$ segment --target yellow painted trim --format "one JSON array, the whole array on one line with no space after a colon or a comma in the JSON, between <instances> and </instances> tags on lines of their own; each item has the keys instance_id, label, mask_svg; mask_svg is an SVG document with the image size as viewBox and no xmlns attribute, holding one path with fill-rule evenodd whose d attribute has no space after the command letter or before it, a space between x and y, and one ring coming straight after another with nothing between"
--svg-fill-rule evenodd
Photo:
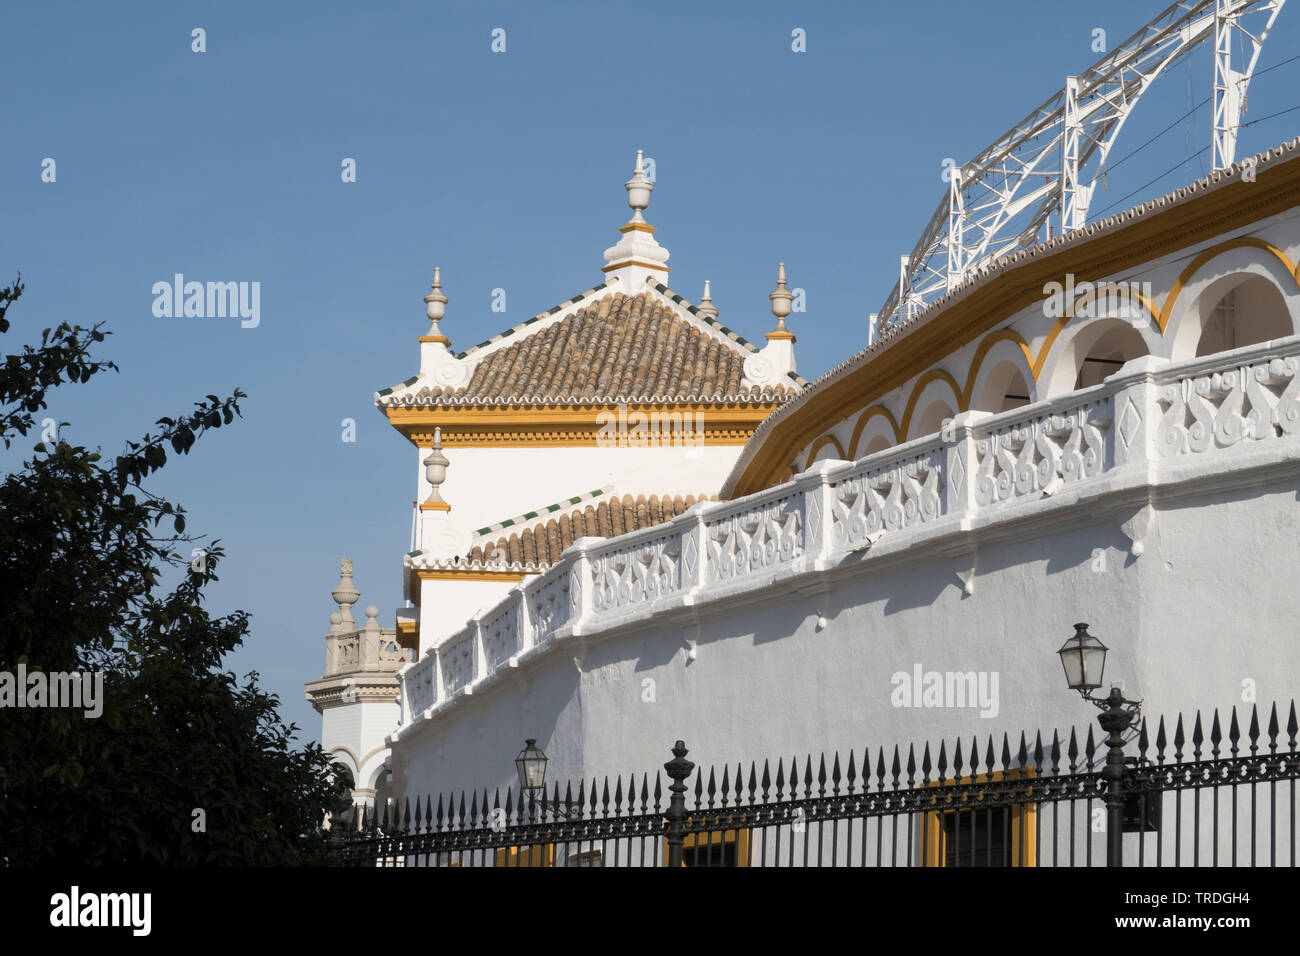
<instances>
[{"instance_id":1,"label":"yellow painted trim","mask_svg":"<svg viewBox=\"0 0 1300 956\"><path fill-rule=\"evenodd\" d=\"M905 441L909 431L912 417L923 390L933 381L942 381L950 386L956 405L955 412L966 411L962 398L962 388L951 374L944 369L935 367L928 370L918 378L906 405L900 428L900 433Z\"/></svg>"},{"instance_id":2,"label":"yellow painted trim","mask_svg":"<svg viewBox=\"0 0 1300 956\"><path fill-rule=\"evenodd\" d=\"M1043 298L1042 285L1070 273L1080 277L1117 275L1300 205L1300 160L1293 159L1264 168L1256 183L1231 183L1193 201L1146 214L1095 239L1074 242L1054 254L1045 252L994 278L894 344L825 386L818 396L798 406L773 429L735 483L732 497L748 495L785 479L786 464L808 445L808 436L822 434L930 368L936 355L944 356L979 339L1018 312ZM1252 237L1226 241L1208 252L1218 252L1236 245L1269 246ZM1176 298L1172 289L1163 314L1172 314L1170 302ZM1043 365L1045 351L1036 362L1035 377ZM1292 273L1300 285L1300 270Z\"/></svg>"},{"instance_id":3,"label":"yellow painted trim","mask_svg":"<svg viewBox=\"0 0 1300 956\"><path fill-rule=\"evenodd\" d=\"M1027 802L1011 806L1011 867L1036 867L1036 804ZM921 865L925 867L942 867L946 865L946 839L942 825L942 817L952 814L987 812L981 808L964 808L966 809L923 812L922 817L922 843L925 849ZM1003 779L1013 780L1020 779L1022 773L1029 778L1034 777L1034 767L1027 767L1023 770L995 771L991 775L981 774L974 778L968 776L955 780L951 779L927 784L931 788L973 783L996 782Z\"/></svg>"},{"instance_id":4,"label":"yellow painted trim","mask_svg":"<svg viewBox=\"0 0 1300 956\"><path fill-rule=\"evenodd\" d=\"M418 636L419 626L420 622L408 619L399 619L396 623L396 630L399 638L409 638Z\"/></svg>"},{"instance_id":5,"label":"yellow painted trim","mask_svg":"<svg viewBox=\"0 0 1300 956\"><path fill-rule=\"evenodd\" d=\"M876 404L865 410L854 427L850 440L850 452L855 460L857 456L858 443L870 419L878 415L883 416L894 433L895 444L901 443L902 439L898 422L889 410L882 405Z\"/></svg>"},{"instance_id":6,"label":"yellow painted trim","mask_svg":"<svg viewBox=\"0 0 1300 956\"><path fill-rule=\"evenodd\" d=\"M420 504L419 510L424 511L449 512L451 508L450 504L443 502L431 502L427 501Z\"/></svg>"},{"instance_id":7,"label":"yellow painted trim","mask_svg":"<svg viewBox=\"0 0 1300 956\"><path fill-rule=\"evenodd\" d=\"M819 437L813 444L809 452L807 459L807 466L810 466L816 459L817 453L826 445L833 445L840 460L848 460L848 456L839 442L833 435L826 434Z\"/></svg>"},{"instance_id":8,"label":"yellow painted trim","mask_svg":"<svg viewBox=\"0 0 1300 956\"><path fill-rule=\"evenodd\" d=\"M975 383L987 355L995 345L1002 341L1013 341L1019 346L1025 358L1027 369L1036 382L1038 376L1034 371L1034 361L1029 347L1025 339L1015 329L1006 328L993 331L982 340L977 348L968 371L966 385L962 392L961 400L964 409L970 409Z\"/></svg>"},{"instance_id":9,"label":"yellow painted trim","mask_svg":"<svg viewBox=\"0 0 1300 956\"><path fill-rule=\"evenodd\" d=\"M555 867L555 843L526 846L522 848L515 846L495 850L495 867Z\"/></svg>"},{"instance_id":10,"label":"yellow painted trim","mask_svg":"<svg viewBox=\"0 0 1300 956\"><path fill-rule=\"evenodd\" d=\"M683 850L690 850L700 846L707 847L711 846L723 851L727 844L736 844L737 867L750 867L751 830L747 828L726 830L715 830L704 833L686 833L683 839ZM667 866L669 861L669 849L666 836L663 841L664 865Z\"/></svg>"},{"instance_id":11,"label":"yellow painted trim","mask_svg":"<svg viewBox=\"0 0 1300 956\"><path fill-rule=\"evenodd\" d=\"M629 266L637 266L670 272L671 268L661 264L633 258L629 259L620 260L602 267L601 272L607 272Z\"/></svg>"},{"instance_id":12,"label":"yellow painted trim","mask_svg":"<svg viewBox=\"0 0 1300 956\"><path fill-rule=\"evenodd\" d=\"M775 331L766 334L766 339L770 341L786 341L797 342L796 338L794 334L788 331L782 332Z\"/></svg>"},{"instance_id":13,"label":"yellow painted trim","mask_svg":"<svg viewBox=\"0 0 1300 956\"><path fill-rule=\"evenodd\" d=\"M507 407L473 406L389 406L382 409L392 426L421 449L432 446L435 428L441 428L444 447L589 447L606 445L608 426L599 420L602 413L617 414L617 406L597 404L586 406L575 405ZM691 416L692 431L696 428L694 417L698 415L701 445L744 445L764 419L783 403L778 401L752 404L720 403L715 405L695 404L647 404L626 406L626 414ZM660 443L666 447L675 447L671 440Z\"/></svg>"},{"instance_id":14,"label":"yellow painted trim","mask_svg":"<svg viewBox=\"0 0 1300 956\"><path fill-rule=\"evenodd\" d=\"M913 388L904 414L903 425L899 426L883 406L874 405L866 411L855 426L849 445L849 459L857 458L859 438L871 414L886 414L894 428L897 443L904 442L920 395L926 385L938 378L947 380L954 390L959 412L972 408L974 387L989 352L1001 341L1012 341L1020 347L1032 378L1037 382L1054 344L1070 320L1076 317L1076 307L1095 300L1097 294L1105 289L1095 289L1066 306L1065 312L1048 332L1036 358L1025 339L1015 329L1005 328L992 331L981 340L971 361L964 388L957 387L955 378L936 366L924 373ZM1139 294L1136 298L1163 336L1167 329L1174 308L1183 289L1202 267L1225 252L1245 247L1262 249L1274 255L1300 287L1300 264L1294 263L1276 246L1255 237L1240 237L1219 244L1197 255L1179 275L1160 309L1153 301ZM827 436L823 435L815 441L808 458L810 464ZM1127 298L1131 291L1126 283L1117 283L1114 288Z\"/></svg>"},{"instance_id":15,"label":"yellow painted trim","mask_svg":"<svg viewBox=\"0 0 1300 956\"><path fill-rule=\"evenodd\" d=\"M1300 287L1300 273L1297 266L1280 249L1263 239L1248 236L1228 240L1203 251L1191 260L1172 285L1162 308L1157 310L1154 304L1139 294L1139 300L1152 318L1163 338L1174 308L1185 286L1204 265L1225 252L1238 248L1259 248L1274 255ZM1049 332L1032 367L1036 381L1044 366L1051 348L1070 319L1074 317L1074 303L1071 303L1064 314L1058 319ZM1095 293L1079 298L1079 303L1095 298ZM1128 286L1120 284L1116 287L1128 293Z\"/></svg>"},{"instance_id":16,"label":"yellow painted trim","mask_svg":"<svg viewBox=\"0 0 1300 956\"><path fill-rule=\"evenodd\" d=\"M441 343L450 346L450 341L446 336L440 335L426 335L424 336L420 336L418 340L421 343Z\"/></svg>"},{"instance_id":17,"label":"yellow painted trim","mask_svg":"<svg viewBox=\"0 0 1300 956\"><path fill-rule=\"evenodd\" d=\"M620 233L626 234L627 232L636 231L652 234L656 232L656 228L645 222L629 222L619 228Z\"/></svg>"},{"instance_id":18,"label":"yellow painted trim","mask_svg":"<svg viewBox=\"0 0 1300 956\"><path fill-rule=\"evenodd\" d=\"M488 571L480 569L413 569L421 581L485 581L513 583L521 581L530 574L537 574L542 572L498 571Z\"/></svg>"},{"instance_id":19,"label":"yellow painted trim","mask_svg":"<svg viewBox=\"0 0 1300 956\"><path fill-rule=\"evenodd\" d=\"M1095 299L1095 292L1089 292L1074 302L1067 305L1062 316L1058 318L1046 337L1038 355L1031 368L1035 381L1039 378L1052 346L1069 321L1075 317L1075 306ZM1138 298L1163 336L1164 320L1153 304L1143 296L1139 295ZM1115 290L1124 290L1126 299L1129 293L1128 286L1118 285ZM1172 304L1173 298L1172 292L1168 303Z\"/></svg>"}]
</instances>

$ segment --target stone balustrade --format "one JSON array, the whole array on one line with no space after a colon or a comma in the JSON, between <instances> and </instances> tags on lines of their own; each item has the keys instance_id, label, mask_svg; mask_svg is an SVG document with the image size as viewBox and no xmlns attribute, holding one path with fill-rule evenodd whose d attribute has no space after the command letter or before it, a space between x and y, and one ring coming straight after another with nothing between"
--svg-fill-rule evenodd
<instances>
[{"instance_id":1,"label":"stone balustrade","mask_svg":"<svg viewBox=\"0 0 1300 956\"><path fill-rule=\"evenodd\" d=\"M399 672L403 718L397 736L517 666L576 637L599 635L659 613L749 591L756 594L780 578L813 575L841 565L856 552L881 551L880 559L931 540L949 542L974 527L1107 494L1125 495L1130 502L1141 488L1197 478L1179 461L1215 460L1215 471L1256 468L1270 457L1246 452L1289 441L1297 447L1270 455L1300 457L1300 336L1173 364L1150 356L1130 362L1101 384L998 414L966 412L945 423L942 431L851 462L822 461L783 484L732 502L702 502L669 522L611 539L585 538L574 542L557 565L516 585L505 598Z\"/></svg>"}]
</instances>

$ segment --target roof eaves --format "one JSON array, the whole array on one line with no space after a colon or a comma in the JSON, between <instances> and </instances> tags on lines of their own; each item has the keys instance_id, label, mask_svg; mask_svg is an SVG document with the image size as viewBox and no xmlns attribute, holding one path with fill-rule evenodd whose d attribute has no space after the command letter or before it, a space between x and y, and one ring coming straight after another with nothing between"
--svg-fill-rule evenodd
<instances>
[{"instance_id":1,"label":"roof eaves","mask_svg":"<svg viewBox=\"0 0 1300 956\"><path fill-rule=\"evenodd\" d=\"M1138 219L1197 198L1208 190L1223 188L1239 180L1239 174L1248 165L1257 169L1265 164L1271 165L1288 154L1300 154L1299 136L1251 157L1246 157L1224 170L1212 173L1186 186L1131 207L1104 219L983 264L955 287L917 312L911 319L892 327L873 342L820 376L794 398L777 409L760 424L742 450L721 488L723 498L729 498L739 477L769 433L783 420L833 382L878 355L895 342L996 278L1030 260L1053 254L1119 229Z\"/></svg>"}]
</instances>

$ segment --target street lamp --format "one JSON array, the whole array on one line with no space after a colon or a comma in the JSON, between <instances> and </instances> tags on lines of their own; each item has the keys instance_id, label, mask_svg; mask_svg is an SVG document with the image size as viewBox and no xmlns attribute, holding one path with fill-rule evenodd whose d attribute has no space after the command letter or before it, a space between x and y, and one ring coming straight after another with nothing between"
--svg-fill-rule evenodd
<instances>
[{"instance_id":1,"label":"street lamp","mask_svg":"<svg viewBox=\"0 0 1300 956\"><path fill-rule=\"evenodd\" d=\"M531 807L535 810L540 800L543 810L547 809L545 789L545 776L548 757L536 744L536 739L528 738L525 742L525 746L515 759L516 766L521 792L527 794ZM549 806L550 812L563 819L569 819L569 810L560 807L553 801Z\"/></svg>"},{"instance_id":2,"label":"street lamp","mask_svg":"<svg viewBox=\"0 0 1300 956\"><path fill-rule=\"evenodd\" d=\"M1124 733L1131 728L1140 715L1141 701L1126 700L1118 686L1113 686L1105 699L1093 696L1092 692L1101 686L1107 649L1096 637L1089 634L1086 623L1075 624L1075 633L1058 651L1065 673L1067 685L1103 711L1098 720L1107 735L1107 759L1101 775L1106 784L1105 802L1107 809L1107 866L1122 866L1125 759L1124 752Z\"/></svg>"},{"instance_id":3,"label":"street lamp","mask_svg":"<svg viewBox=\"0 0 1300 956\"><path fill-rule=\"evenodd\" d=\"M1075 624L1075 633L1058 651L1065 672L1067 684L1071 689L1077 691L1086 699L1090 699L1089 691L1101 687L1105 661L1108 648L1088 632L1086 623Z\"/></svg>"},{"instance_id":4,"label":"street lamp","mask_svg":"<svg viewBox=\"0 0 1300 956\"><path fill-rule=\"evenodd\" d=\"M546 768L548 759L545 753L535 745L537 740L530 738L525 741L525 747L515 759L516 766L521 789L531 797L535 798L536 793L544 788Z\"/></svg>"}]
</instances>

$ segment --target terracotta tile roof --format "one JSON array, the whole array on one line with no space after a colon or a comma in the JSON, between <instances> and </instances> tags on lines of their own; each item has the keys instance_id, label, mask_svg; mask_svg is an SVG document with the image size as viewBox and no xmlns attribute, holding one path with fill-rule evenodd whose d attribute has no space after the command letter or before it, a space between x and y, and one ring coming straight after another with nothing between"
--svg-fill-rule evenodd
<instances>
[{"instance_id":1,"label":"terracotta tile roof","mask_svg":"<svg viewBox=\"0 0 1300 956\"><path fill-rule=\"evenodd\" d=\"M503 558L508 564L529 567L545 567L557 562L562 552L577 539L586 536L611 537L656 525L680 515L697 502L711 499L707 496L625 496L607 498L535 524L509 536L483 542L473 547L466 558L471 565L489 565Z\"/></svg>"},{"instance_id":2,"label":"terracotta tile roof","mask_svg":"<svg viewBox=\"0 0 1300 956\"><path fill-rule=\"evenodd\" d=\"M723 340L710 335L680 316L671 305L650 294L631 296L611 292L552 325L526 334L517 333L518 341L488 354L479 362L467 386L421 389L413 398L419 404L546 404L560 402L670 401L780 401L797 393L802 380L762 388L742 387L744 361L755 348L734 334Z\"/></svg>"}]
</instances>

